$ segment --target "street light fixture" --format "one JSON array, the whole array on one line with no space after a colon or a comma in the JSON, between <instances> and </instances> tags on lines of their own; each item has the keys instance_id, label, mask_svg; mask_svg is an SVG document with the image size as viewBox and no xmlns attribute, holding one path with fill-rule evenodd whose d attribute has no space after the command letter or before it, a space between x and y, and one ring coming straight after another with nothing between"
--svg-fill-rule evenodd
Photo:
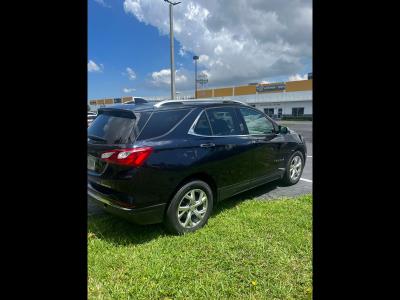
<instances>
[{"instance_id":1,"label":"street light fixture","mask_svg":"<svg viewBox=\"0 0 400 300\"><path fill-rule=\"evenodd\" d=\"M194 98L197 99L197 61L199 58L199 56L193 56L193 60L195 61L195 93Z\"/></svg>"},{"instance_id":2,"label":"street light fixture","mask_svg":"<svg viewBox=\"0 0 400 300\"><path fill-rule=\"evenodd\" d=\"M172 2L168 0L163 0L168 3L169 3L169 8L170 28L170 50L171 70L171 99L175 99L175 74L174 55L174 42L173 23L173 9L174 8L172 7L182 2Z\"/></svg>"}]
</instances>

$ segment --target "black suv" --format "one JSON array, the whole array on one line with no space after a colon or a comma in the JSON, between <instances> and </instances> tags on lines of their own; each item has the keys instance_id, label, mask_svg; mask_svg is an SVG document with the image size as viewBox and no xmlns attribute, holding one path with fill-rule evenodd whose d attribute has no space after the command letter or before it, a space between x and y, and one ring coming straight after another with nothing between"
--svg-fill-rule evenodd
<instances>
[{"instance_id":1,"label":"black suv","mask_svg":"<svg viewBox=\"0 0 400 300\"><path fill-rule=\"evenodd\" d=\"M288 185L295 184L299 181L306 158L306 145L302 136L276 123L262 112L241 102L208 100L186 101L169 100L152 105L147 103L116 105L99 109L97 117L88 129L88 197L103 206L105 210L140 224L147 224L163 222L170 231L180 234L193 231L203 226L207 221L215 204L219 201L268 182L281 179Z\"/></svg>"}]
</instances>

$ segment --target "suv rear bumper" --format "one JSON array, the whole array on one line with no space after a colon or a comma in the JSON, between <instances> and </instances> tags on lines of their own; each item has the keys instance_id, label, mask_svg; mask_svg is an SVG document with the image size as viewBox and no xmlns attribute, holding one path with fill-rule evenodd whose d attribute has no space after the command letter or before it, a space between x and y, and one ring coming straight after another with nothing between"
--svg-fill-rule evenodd
<instances>
[{"instance_id":1,"label":"suv rear bumper","mask_svg":"<svg viewBox=\"0 0 400 300\"><path fill-rule=\"evenodd\" d=\"M95 190L88 184L87 190L89 199L96 204L102 207L106 211L110 213L121 217L127 219L127 220L141 225L150 224L161 223L163 220L166 204L167 203L159 204L142 208L129 208L121 206L117 204L111 199L105 195Z\"/></svg>"}]
</instances>

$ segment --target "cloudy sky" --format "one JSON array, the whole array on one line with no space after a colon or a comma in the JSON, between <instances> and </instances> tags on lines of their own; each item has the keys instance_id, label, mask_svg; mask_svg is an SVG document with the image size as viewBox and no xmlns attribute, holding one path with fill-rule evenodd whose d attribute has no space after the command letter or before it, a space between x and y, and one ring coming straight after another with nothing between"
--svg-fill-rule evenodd
<instances>
[{"instance_id":1,"label":"cloudy sky","mask_svg":"<svg viewBox=\"0 0 400 300\"><path fill-rule=\"evenodd\" d=\"M193 55L199 55L198 71L207 75L209 82L206 87L217 87L238 85L253 82L270 82L306 79L306 74L312 71L312 0L180 0L183 2L174 7L176 82L177 91L188 94L194 91L194 72ZM169 42L169 17L168 4L161 0L89 0L88 31L88 99L103 97L169 95L170 73Z\"/></svg>"}]
</instances>

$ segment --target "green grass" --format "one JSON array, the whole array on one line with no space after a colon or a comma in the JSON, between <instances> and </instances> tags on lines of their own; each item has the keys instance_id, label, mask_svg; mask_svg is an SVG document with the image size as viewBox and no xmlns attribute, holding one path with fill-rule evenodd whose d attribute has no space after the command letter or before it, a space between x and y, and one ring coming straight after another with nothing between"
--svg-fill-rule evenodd
<instances>
[{"instance_id":1,"label":"green grass","mask_svg":"<svg viewBox=\"0 0 400 300\"><path fill-rule=\"evenodd\" d=\"M109 215L94 216L89 218L88 247L88 299L311 299L312 289L312 197L308 195L296 198L273 201L247 200L226 200L217 206L208 223L204 228L194 233L181 236L174 236L166 234L161 225L137 226Z\"/></svg>"}]
</instances>

